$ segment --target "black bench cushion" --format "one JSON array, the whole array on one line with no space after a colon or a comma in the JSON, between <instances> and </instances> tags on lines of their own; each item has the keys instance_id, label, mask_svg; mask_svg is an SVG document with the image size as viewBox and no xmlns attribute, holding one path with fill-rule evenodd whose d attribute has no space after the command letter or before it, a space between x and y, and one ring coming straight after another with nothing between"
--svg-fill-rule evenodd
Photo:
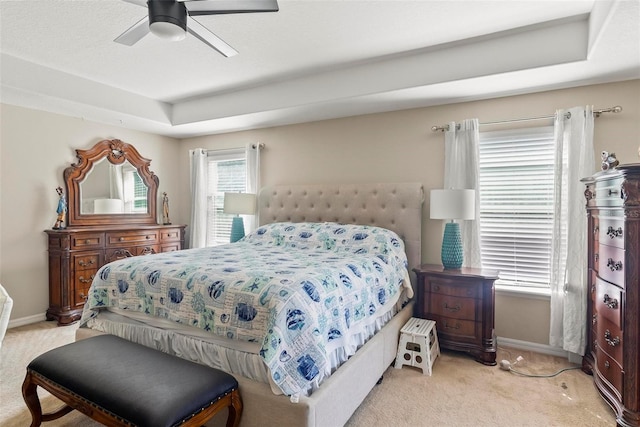
<instances>
[{"instance_id":1,"label":"black bench cushion","mask_svg":"<svg viewBox=\"0 0 640 427\"><path fill-rule=\"evenodd\" d=\"M111 335L101 335L72 343L52 350L37 357L29 364L28 368L106 410L137 426L144 427L159 427L176 425L232 390L237 389L238 383L234 377L222 371L179 358Z\"/></svg>"}]
</instances>

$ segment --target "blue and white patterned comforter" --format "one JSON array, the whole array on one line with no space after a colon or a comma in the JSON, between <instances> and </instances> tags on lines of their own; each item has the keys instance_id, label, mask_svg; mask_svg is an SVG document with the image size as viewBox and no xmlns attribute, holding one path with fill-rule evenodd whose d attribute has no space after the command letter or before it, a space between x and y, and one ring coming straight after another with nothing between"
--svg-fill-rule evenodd
<instances>
[{"instance_id":1,"label":"blue and white patterned comforter","mask_svg":"<svg viewBox=\"0 0 640 427\"><path fill-rule=\"evenodd\" d=\"M329 354L374 323L376 317L390 309L397 301L404 285L411 293L403 242L394 232L377 227L328 223L276 223L261 227L237 243L221 246L130 258L105 265L96 274L83 315L82 324L95 317L100 309L110 307L136 311L190 325L232 339L262 343L260 354L269 368L274 383L287 395L307 395L318 386L320 381L331 374Z\"/></svg>"}]
</instances>

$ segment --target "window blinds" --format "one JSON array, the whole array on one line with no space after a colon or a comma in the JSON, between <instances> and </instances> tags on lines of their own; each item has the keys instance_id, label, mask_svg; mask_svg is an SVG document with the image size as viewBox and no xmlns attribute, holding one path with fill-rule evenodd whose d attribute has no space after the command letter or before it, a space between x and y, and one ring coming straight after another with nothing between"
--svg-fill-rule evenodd
<instances>
[{"instance_id":1,"label":"window blinds","mask_svg":"<svg viewBox=\"0 0 640 427\"><path fill-rule=\"evenodd\" d=\"M483 268L500 270L500 283L519 286L548 287L550 280L551 249L554 208L554 128L543 127L480 133L479 154L480 224Z\"/></svg>"}]
</instances>

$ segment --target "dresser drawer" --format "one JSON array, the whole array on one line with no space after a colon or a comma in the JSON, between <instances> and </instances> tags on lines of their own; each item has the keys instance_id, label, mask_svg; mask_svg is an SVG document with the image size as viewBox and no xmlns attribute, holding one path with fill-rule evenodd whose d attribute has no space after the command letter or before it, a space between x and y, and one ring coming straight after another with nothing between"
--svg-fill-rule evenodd
<instances>
[{"instance_id":1,"label":"dresser drawer","mask_svg":"<svg viewBox=\"0 0 640 427\"><path fill-rule=\"evenodd\" d=\"M598 249L599 253L597 254L598 264L598 275L602 278L621 287L625 285L624 279L625 275L625 250L616 247L600 244Z\"/></svg>"},{"instance_id":2,"label":"dresser drawer","mask_svg":"<svg viewBox=\"0 0 640 427\"><path fill-rule=\"evenodd\" d=\"M477 307L476 300L472 298L464 298L434 293L431 296L430 301L429 312L433 314L445 316L450 318L475 321L476 319L476 311Z\"/></svg>"},{"instance_id":3,"label":"dresser drawer","mask_svg":"<svg viewBox=\"0 0 640 427\"><path fill-rule=\"evenodd\" d=\"M431 292L435 294L449 295L450 296L472 298L481 298L481 288L476 284L469 284L459 281L443 278L431 278L430 282L431 284Z\"/></svg>"},{"instance_id":4,"label":"dresser drawer","mask_svg":"<svg viewBox=\"0 0 640 427\"><path fill-rule=\"evenodd\" d=\"M596 313L612 322L617 328L622 328L622 303L623 293L621 289L600 279L596 279L596 292L594 304Z\"/></svg>"},{"instance_id":5,"label":"dresser drawer","mask_svg":"<svg viewBox=\"0 0 640 427\"><path fill-rule=\"evenodd\" d=\"M596 341L599 348L622 366L623 362L623 355L622 351L623 345L623 337L621 328L615 325L608 319L598 315L596 329Z\"/></svg>"},{"instance_id":6,"label":"dresser drawer","mask_svg":"<svg viewBox=\"0 0 640 427\"><path fill-rule=\"evenodd\" d=\"M158 230L135 230L137 231L117 232L111 232L107 233L107 244L111 246L121 245L140 244L147 243L151 245L156 244L159 242Z\"/></svg>"},{"instance_id":7,"label":"dresser drawer","mask_svg":"<svg viewBox=\"0 0 640 427\"><path fill-rule=\"evenodd\" d=\"M164 244L161 247L161 252L169 252L181 250L181 246L180 242L174 242L170 243Z\"/></svg>"},{"instance_id":8,"label":"dresser drawer","mask_svg":"<svg viewBox=\"0 0 640 427\"><path fill-rule=\"evenodd\" d=\"M70 236L71 242L71 250L84 249L101 248L104 244L105 237L104 233L83 233L77 235L73 234Z\"/></svg>"},{"instance_id":9,"label":"dresser drawer","mask_svg":"<svg viewBox=\"0 0 640 427\"><path fill-rule=\"evenodd\" d=\"M160 231L160 239L161 243L164 243L170 241L177 241L181 240L181 232L179 228L175 228L177 229L164 229Z\"/></svg>"},{"instance_id":10,"label":"dresser drawer","mask_svg":"<svg viewBox=\"0 0 640 427\"><path fill-rule=\"evenodd\" d=\"M87 299L89 291L89 288L76 288L73 292L73 303L76 307L84 305Z\"/></svg>"},{"instance_id":11,"label":"dresser drawer","mask_svg":"<svg viewBox=\"0 0 640 427\"><path fill-rule=\"evenodd\" d=\"M137 247L133 247L129 248L110 248L105 251L105 263L107 263L126 258L136 256Z\"/></svg>"},{"instance_id":12,"label":"dresser drawer","mask_svg":"<svg viewBox=\"0 0 640 427\"><path fill-rule=\"evenodd\" d=\"M598 238L600 243L624 249L625 245L625 224L623 218L599 217Z\"/></svg>"},{"instance_id":13,"label":"dresser drawer","mask_svg":"<svg viewBox=\"0 0 640 427\"><path fill-rule=\"evenodd\" d=\"M618 207L623 206L624 201L622 197L621 186L624 179L623 177L616 177L611 179L604 179L596 182L595 189L595 205L599 207Z\"/></svg>"},{"instance_id":14,"label":"dresser drawer","mask_svg":"<svg viewBox=\"0 0 640 427\"><path fill-rule=\"evenodd\" d=\"M619 401L621 401L623 396L622 387L624 375L621 367L618 363L605 353L598 347L596 348L597 366L597 370L599 377L607 382Z\"/></svg>"}]
</instances>

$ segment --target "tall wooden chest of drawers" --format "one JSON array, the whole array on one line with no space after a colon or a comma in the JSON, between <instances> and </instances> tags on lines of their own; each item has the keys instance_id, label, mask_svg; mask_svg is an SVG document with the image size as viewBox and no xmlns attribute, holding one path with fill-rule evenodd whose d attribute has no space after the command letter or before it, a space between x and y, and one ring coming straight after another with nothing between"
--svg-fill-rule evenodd
<instances>
[{"instance_id":1,"label":"tall wooden chest of drawers","mask_svg":"<svg viewBox=\"0 0 640 427\"><path fill-rule=\"evenodd\" d=\"M598 173L585 180L588 222L588 283L589 289L587 303L587 347L583 361L583 369L593 374L596 387L602 396L614 408L619 426L640 426L640 225L640 164L619 166L611 170Z\"/></svg>"},{"instance_id":2,"label":"tall wooden chest of drawers","mask_svg":"<svg viewBox=\"0 0 640 427\"><path fill-rule=\"evenodd\" d=\"M55 230L46 230L48 237L49 267L49 307L46 313L47 320L57 320L59 325L70 324L80 319L89 288L98 269L105 264L126 257L181 250L184 245L184 225L130 225L128 226L86 226Z\"/></svg>"},{"instance_id":3,"label":"tall wooden chest of drawers","mask_svg":"<svg viewBox=\"0 0 640 427\"><path fill-rule=\"evenodd\" d=\"M467 268L448 270L441 266L424 264L414 269L417 275L417 282L415 312L416 317L432 320L436 321L436 330L440 347L470 353L478 362L488 365L496 365L496 342L494 329L495 317L495 296L494 283L498 278L498 271Z\"/></svg>"}]
</instances>

